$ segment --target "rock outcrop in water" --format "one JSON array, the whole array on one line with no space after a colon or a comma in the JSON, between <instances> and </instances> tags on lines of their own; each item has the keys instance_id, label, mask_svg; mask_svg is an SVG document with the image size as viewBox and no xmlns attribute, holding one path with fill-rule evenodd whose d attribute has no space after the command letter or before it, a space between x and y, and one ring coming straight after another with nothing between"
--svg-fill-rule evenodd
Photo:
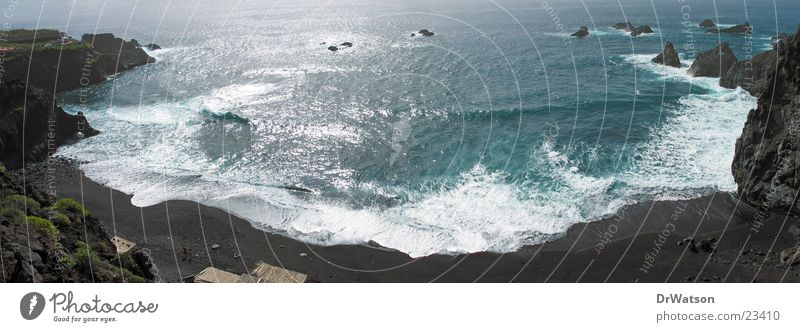
<instances>
[{"instance_id":1,"label":"rock outcrop in water","mask_svg":"<svg viewBox=\"0 0 800 332\"><path fill-rule=\"evenodd\" d=\"M653 57L652 62L668 66L679 68L681 67L681 63L677 52L671 42L667 42L662 52L654 58Z\"/></svg>"},{"instance_id":2,"label":"rock outcrop in water","mask_svg":"<svg viewBox=\"0 0 800 332\"><path fill-rule=\"evenodd\" d=\"M733 27L723 29L717 28L707 30L708 33L718 33L741 34L747 34L752 33L752 27L749 22L745 22L745 23L733 26Z\"/></svg>"},{"instance_id":3,"label":"rock outcrop in water","mask_svg":"<svg viewBox=\"0 0 800 332\"><path fill-rule=\"evenodd\" d=\"M435 33L426 29L421 29L423 30L419 30L418 33L423 36L429 37L435 35Z\"/></svg>"},{"instance_id":4,"label":"rock outcrop in water","mask_svg":"<svg viewBox=\"0 0 800 332\"><path fill-rule=\"evenodd\" d=\"M644 25L639 27L638 27L630 31L631 36L638 36L642 34L648 34L653 33L653 32L652 28L648 25Z\"/></svg>"},{"instance_id":5,"label":"rock outcrop in water","mask_svg":"<svg viewBox=\"0 0 800 332\"><path fill-rule=\"evenodd\" d=\"M653 33L652 28L648 25L643 25L638 27L634 26L631 22L621 22L613 25L612 26L613 29L622 30L629 32L631 36L636 36L647 33Z\"/></svg>"},{"instance_id":6,"label":"rock outcrop in water","mask_svg":"<svg viewBox=\"0 0 800 332\"><path fill-rule=\"evenodd\" d=\"M738 186L739 199L766 210L799 213L800 207L796 203L797 193L800 188L800 106L800 26L797 32L792 39L788 40L786 48L780 50L776 72L768 74L767 85L759 98L757 108L750 111L741 136L736 143L736 149L731 171Z\"/></svg>"},{"instance_id":7,"label":"rock outcrop in water","mask_svg":"<svg viewBox=\"0 0 800 332\"><path fill-rule=\"evenodd\" d=\"M589 35L589 32L588 27L584 26L583 26L579 28L580 29L571 35L571 36L582 37Z\"/></svg>"},{"instance_id":8,"label":"rock outcrop in water","mask_svg":"<svg viewBox=\"0 0 800 332\"><path fill-rule=\"evenodd\" d=\"M27 95L25 83L21 81L13 81L0 86L0 115L0 162L11 168L20 168L23 163L41 161L47 158L58 147L76 140L80 137L89 137L100 133L90 126L83 115L70 115L54 103L52 94L32 86L27 86Z\"/></svg>"},{"instance_id":9,"label":"rock outcrop in water","mask_svg":"<svg viewBox=\"0 0 800 332\"><path fill-rule=\"evenodd\" d=\"M6 51L3 59L4 81L25 80L30 84L49 91L59 92L72 90L106 81L108 77L154 61L156 60L149 56L138 46L138 42L127 42L110 34L84 35L80 41L61 35L56 30L54 34L36 34L36 38L23 38L15 40ZM13 34L33 36L33 30L15 30Z\"/></svg>"},{"instance_id":10,"label":"rock outcrop in water","mask_svg":"<svg viewBox=\"0 0 800 332\"><path fill-rule=\"evenodd\" d=\"M629 31L633 31L635 28L635 26L630 22L622 22L612 25L612 27L613 29Z\"/></svg>"},{"instance_id":11,"label":"rock outcrop in water","mask_svg":"<svg viewBox=\"0 0 800 332\"><path fill-rule=\"evenodd\" d=\"M716 27L716 25L713 21L709 19L706 19L699 23L699 25L700 27L705 28L711 28Z\"/></svg>"},{"instance_id":12,"label":"rock outcrop in water","mask_svg":"<svg viewBox=\"0 0 800 332\"><path fill-rule=\"evenodd\" d=\"M729 46L728 42L722 42L720 45L708 51L698 54L696 58L690 67L688 73L695 77L719 77L730 69L737 60Z\"/></svg>"}]
</instances>

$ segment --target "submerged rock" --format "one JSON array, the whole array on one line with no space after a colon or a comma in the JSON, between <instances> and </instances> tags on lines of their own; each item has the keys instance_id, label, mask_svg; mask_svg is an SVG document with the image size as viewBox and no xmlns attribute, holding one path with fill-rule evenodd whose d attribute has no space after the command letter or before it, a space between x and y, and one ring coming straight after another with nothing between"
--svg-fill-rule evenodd
<instances>
[{"instance_id":1,"label":"submerged rock","mask_svg":"<svg viewBox=\"0 0 800 332\"><path fill-rule=\"evenodd\" d=\"M588 27L584 26L581 26L578 31L572 34L571 36L582 37L589 35L589 32Z\"/></svg>"},{"instance_id":2,"label":"submerged rock","mask_svg":"<svg viewBox=\"0 0 800 332\"><path fill-rule=\"evenodd\" d=\"M796 204L795 195L800 187L800 147L797 143L798 132L800 128L800 26L796 35L787 41L787 47L780 50L776 70L767 72L766 85L759 97L757 108L750 111L740 137L737 141L732 171L738 190L739 199L751 205L770 211L789 212L795 214L800 213L800 207Z\"/></svg>"},{"instance_id":3,"label":"submerged rock","mask_svg":"<svg viewBox=\"0 0 800 332\"><path fill-rule=\"evenodd\" d=\"M709 19L706 19L699 23L700 28L701 27L706 28L711 28L716 27L716 25L713 21Z\"/></svg>"},{"instance_id":4,"label":"submerged rock","mask_svg":"<svg viewBox=\"0 0 800 332\"><path fill-rule=\"evenodd\" d=\"M336 46L329 46L327 49L330 51L338 51L339 48Z\"/></svg>"},{"instance_id":5,"label":"submerged rock","mask_svg":"<svg viewBox=\"0 0 800 332\"><path fill-rule=\"evenodd\" d=\"M426 29L421 29L423 30L419 30L418 33L423 36L429 37L434 35L435 33Z\"/></svg>"},{"instance_id":6,"label":"submerged rock","mask_svg":"<svg viewBox=\"0 0 800 332\"><path fill-rule=\"evenodd\" d=\"M668 66L679 68L681 67L681 63L677 52L671 42L667 42L662 52L654 58L653 57L652 62Z\"/></svg>"},{"instance_id":7,"label":"submerged rock","mask_svg":"<svg viewBox=\"0 0 800 332\"><path fill-rule=\"evenodd\" d=\"M339 45L341 46L348 47L352 47L353 45L353 43L349 42L344 42Z\"/></svg>"},{"instance_id":8,"label":"submerged rock","mask_svg":"<svg viewBox=\"0 0 800 332\"><path fill-rule=\"evenodd\" d=\"M737 60L729 46L728 42L722 42L721 44L714 48L705 52L698 54L688 71L689 74L695 77L719 77L730 69Z\"/></svg>"}]
</instances>

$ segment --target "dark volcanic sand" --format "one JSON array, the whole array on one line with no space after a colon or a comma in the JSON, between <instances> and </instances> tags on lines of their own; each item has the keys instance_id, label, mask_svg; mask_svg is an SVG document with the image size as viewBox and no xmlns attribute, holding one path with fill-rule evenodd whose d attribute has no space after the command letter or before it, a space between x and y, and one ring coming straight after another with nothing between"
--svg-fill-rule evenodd
<instances>
[{"instance_id":1,"label":"dark volcanic sand","mask_svg":"<svg viewBox=\"0 0 800 332\"><path fill-rule=\"evenodd\" d=\"M788 268L779 262L780 251L796 245L797 219L776 214L770 214L759 228L753 222L759 212L737 201L731 194L723 193L686 201L653 202L631 206L614 216L596 222L573 225L565 236L543 245L527 246L513 253L479 253L456 255L434 255L415 259L396 251L359 245L315 246L257 229L251 223L221 210L186 201L173 201L143 208L133 206L128 195L93 182L84 176L72 162L59 160L50 164L50 177L45 176L48 164L28 166L27 177L41 187L51 183L59 196L77 199L103 221L109 234L124 237L152 250L162 281L175 282L193 275L210 265L236 273L246 273L258 260L307 274L314 280L324 282L574 282L684 282L689 281L712 282L794 282L800 279L798 267ZM715 253L690 251L688 245L679 245L678 241L693 236L698 240L716 237L718 241ZM194 254L192 261L182 259L184 246ZM645 269L647 256L653 261L653 266ZM210 248L218 243L219 249Z\"/></svg>"}]
</instances>

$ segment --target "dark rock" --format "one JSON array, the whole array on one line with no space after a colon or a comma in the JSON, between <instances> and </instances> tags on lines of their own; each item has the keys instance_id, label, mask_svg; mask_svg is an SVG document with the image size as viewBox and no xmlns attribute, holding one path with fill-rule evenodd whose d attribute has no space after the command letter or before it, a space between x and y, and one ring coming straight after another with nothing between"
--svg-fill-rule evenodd
<instances>
[{"instance_id":1,"label":"dark rock","mask_svg":"<svg viewBox=\"0 0 800 332\"><path fill-rule=\"evenodd\" d=\"M778 52L771 50L770 51L762 52L748 60L743 60L735 62L731 68L726 73L722 75L719 82L720 86L733 89L737 87L741 87L755 96L760 96L765 90L768 84L767 80L770 74L774 73L775 67L778 62Z\"/></svg>"},{"instance_id":2,"label":"dark rock","mask_svg":"<svg viewBox=\"0 0 800 332\"><path fill-rule=\"evenodd\" d=\"M681 63L677 52L671 42L667 42L662 52L654 58L653 57L652 62L668 66L679 68L681 67Z\"/></svg>"},{"instance_id":3,"label":"dark rock","mask_svg":"<svg viewBox=\"0 0 800 332\"><path fill-rule=\"evenodd\" d=\"M584 26L581 26L578 31L572 34L571 36L582 37L589 35L589 32L588 27Z\"/></svg>"},{"instance_id":4,"label":"dark rock","mask_svg":"<svg viewBox=\"0 0 800 332\"><path fill-rule=\"evenodd\" d=\"M353 45L353 43L351 42L344 42L339 45L341 46L348 47L352 47Z\"/></svg>"},{"instance_id":5,"label":"dark rock","mask_svg":"<svg viewBox=\"0 0 800 332\"><path fill-rule=\"evenodd\" d=\"M415 37L416 35L416 33L411 33L411 37Z\"/></svg>"},{"instance_id":6,"label":"dark rock","mask_svg":"<svg viewBox=\"0 0 800 332\"><path fill-rule=\"evenodd\" d=\"M434 32L430 31L426 29L421 29L423 30L418 31L419 34L423 36L429 37L434 35Z\"/></svg>"},{"instance_id":7,"label":"dark rock","mask_svg":"<svg viewBox=\"0 0 800 332\"><path fill-rule=\"evenodd\" d=\"M699 26L705 28L711 28L716 27L716 25L713 21L709 19L706 19L701 22L700 22Z\"/></svg>"},{"instance_id":8,"label":"dark rock","mask_svg":"<svg viewBox=\"0 0 800 332\"><path fill-rule=\"evenodd\" d=\"M719 77L730 69L737 60L729 46L728 42L724 42L716 47L708 51L698 54L688 71L693 77Z\"/></svg>"},{"instance_id":9,"label":"dark rock","mask_svg":"<svg viewBox=\"0 0 800 332\"><path fill-rule=\"evenodd\" d=\"M14 56L3 64L3 81L24 80L30 84L51 92L60 92L72 90L107 81L108 77L127 70L156 61L139 48L138 42L126 42L108 33L99 35L84 35L84 39L75 42L69 48L51 47L38 48L32 51L28 49L10 51ZM95 43L90 43L93 36Z\"/></svg>"},{"instance_id":10,"label":"dark rock","mask_svg":"<svg viewBox=\"0 0 800 332\"><path fill-rule=\"evenodd\" d=\"M144 46L143 47L148 50L153 51L162 49L163 48L154 43L151 43Z\"/></svg>"},{"instance_id":11,"label":"dark rock","mask_svg":"<svg viewBox=\"0 0 800 332\"><path fill-rule=\"evenodd\" d=\"M718 33L741 34L748 34L752 33L752 27L749 22L745 22L745 23L733 26L733 27L722 29L716 28L707 30L706 33Z\"/></svg>"},{"instance_id":12,"label":"dark rock","mask_svg":"<svg viewBox=\"0 0 800 332\"><path fill-rule=\"evenodd\" d=\"M622 23L617 23L613 25L612 26L613 29L629 31L629 32L635 30L636 28L632 23L628 22L620 22Z\"/></svg>"},{"instance_id":13,"label":"dark rock","mask_svg":"<svg viewBox=\"0 0 800 332\"><path fill-rule=\"evenodd\" d=\"M717 241L715 238L711 238L707 239L704 239L700 241L699 245L699 249L704 252L712 252L715 250Z\"/></svg>"},{"instance_id":14,"label":"dark rock","mask_svg":"<svg viewBox=\"0 0 800 332\"><path fill-rule=\"evenodd\" d=\"M336 46L329 46L327 49L330 51L338 51L339 48Z\"/></svg>"},{"instance_id":15,"label":"dark rock","mask_svg":"<svg viewBox=\"0 0 800 332\"><path fill-rule=\"evenodd\" d=\"M776 70L767 72L766 85L758 100L758 107L749 113L741 135L736 143L736 149L732 167L732 172L738 187L739 200L768 211L798 213L800 208L795 200L795 195L800 187L800 146L796 143L800 124L800 26L797 33L792 39L787 40L787 47L779 52Z\"/></svg>"},{"instance_id":16,"label":"dark rock","mask_svg":"<svg viewBox=\"0 0 800 332\"><path fill-rule=\"evenodd\" d=\"M800 247L792 247L781 251L780 258L780 262L786 265L790 266L794 266L800 263Z\"/></svg>"},{"instance_id":17,"label":"dark rock","mask_svg":"<svg viewBox=\"0 0 800 332\"><path fill-rule=\"evenodd\" d=\"M0 110L0 161L10 169L15 169L21 167L23 163L41 161L52 155L57 147L76 141L80 137L90 137L100 133L89 125L86 119L82 114L72 115L65 112L62 108L55 106L52 94L32 86L27 86L23 81L11 81L0 86L0 102L3 106ZM25 116L23 125L23 110Z\"/></svg>"},{"instance_id":18,"label":"dark rock","mask_svg":"<svg viewBox=\"0 0 800 332\"><path fill-rule=\"evenodd\" d=\"M637 36L642 34L646 34L653 33L653 32L652 28L648 25L644 25L629 31L632 37L633 36Z\"/></svg>"}]
</instances>

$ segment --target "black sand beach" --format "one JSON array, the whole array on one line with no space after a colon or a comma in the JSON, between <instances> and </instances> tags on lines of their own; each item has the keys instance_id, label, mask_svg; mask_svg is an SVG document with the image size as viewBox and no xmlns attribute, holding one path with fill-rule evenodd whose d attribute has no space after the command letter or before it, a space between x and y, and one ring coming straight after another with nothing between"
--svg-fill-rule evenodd
<instances>
[{"instance_id":1,"label":"black sand beach","mask_svg":"<svg viewBox=\"0 0 800 332\"><path fill-rule=\"evenodd\" d=\"M599 221L573 225L564 236L542 245L526 246L513 253L500 254L486 252L456 255L435 255L414 259L403 253L383 248L358 245L316 246L259 230L249 222L221 210L186 201L171 201L142 209L130 203L131 196L105 187L86 178L71 161L57 160L49 164L34 164L26 167L26 176L41 188L53 184L58 196L74 198L103 221L109 234L123 237L151 250L162 282L178 282L197 273L206 267L213 266L236 273L244 273L260 261L308 274L312 281L327 282L795 282L800 280L800 270L780 262L781 251L796 246L798 234L798 219L774 213L765 215L739 201L727 192L685 201L662 201L629 206L616 215ZM683 239L695 238L694 247Z\"/></svg>"}]
</instances>

